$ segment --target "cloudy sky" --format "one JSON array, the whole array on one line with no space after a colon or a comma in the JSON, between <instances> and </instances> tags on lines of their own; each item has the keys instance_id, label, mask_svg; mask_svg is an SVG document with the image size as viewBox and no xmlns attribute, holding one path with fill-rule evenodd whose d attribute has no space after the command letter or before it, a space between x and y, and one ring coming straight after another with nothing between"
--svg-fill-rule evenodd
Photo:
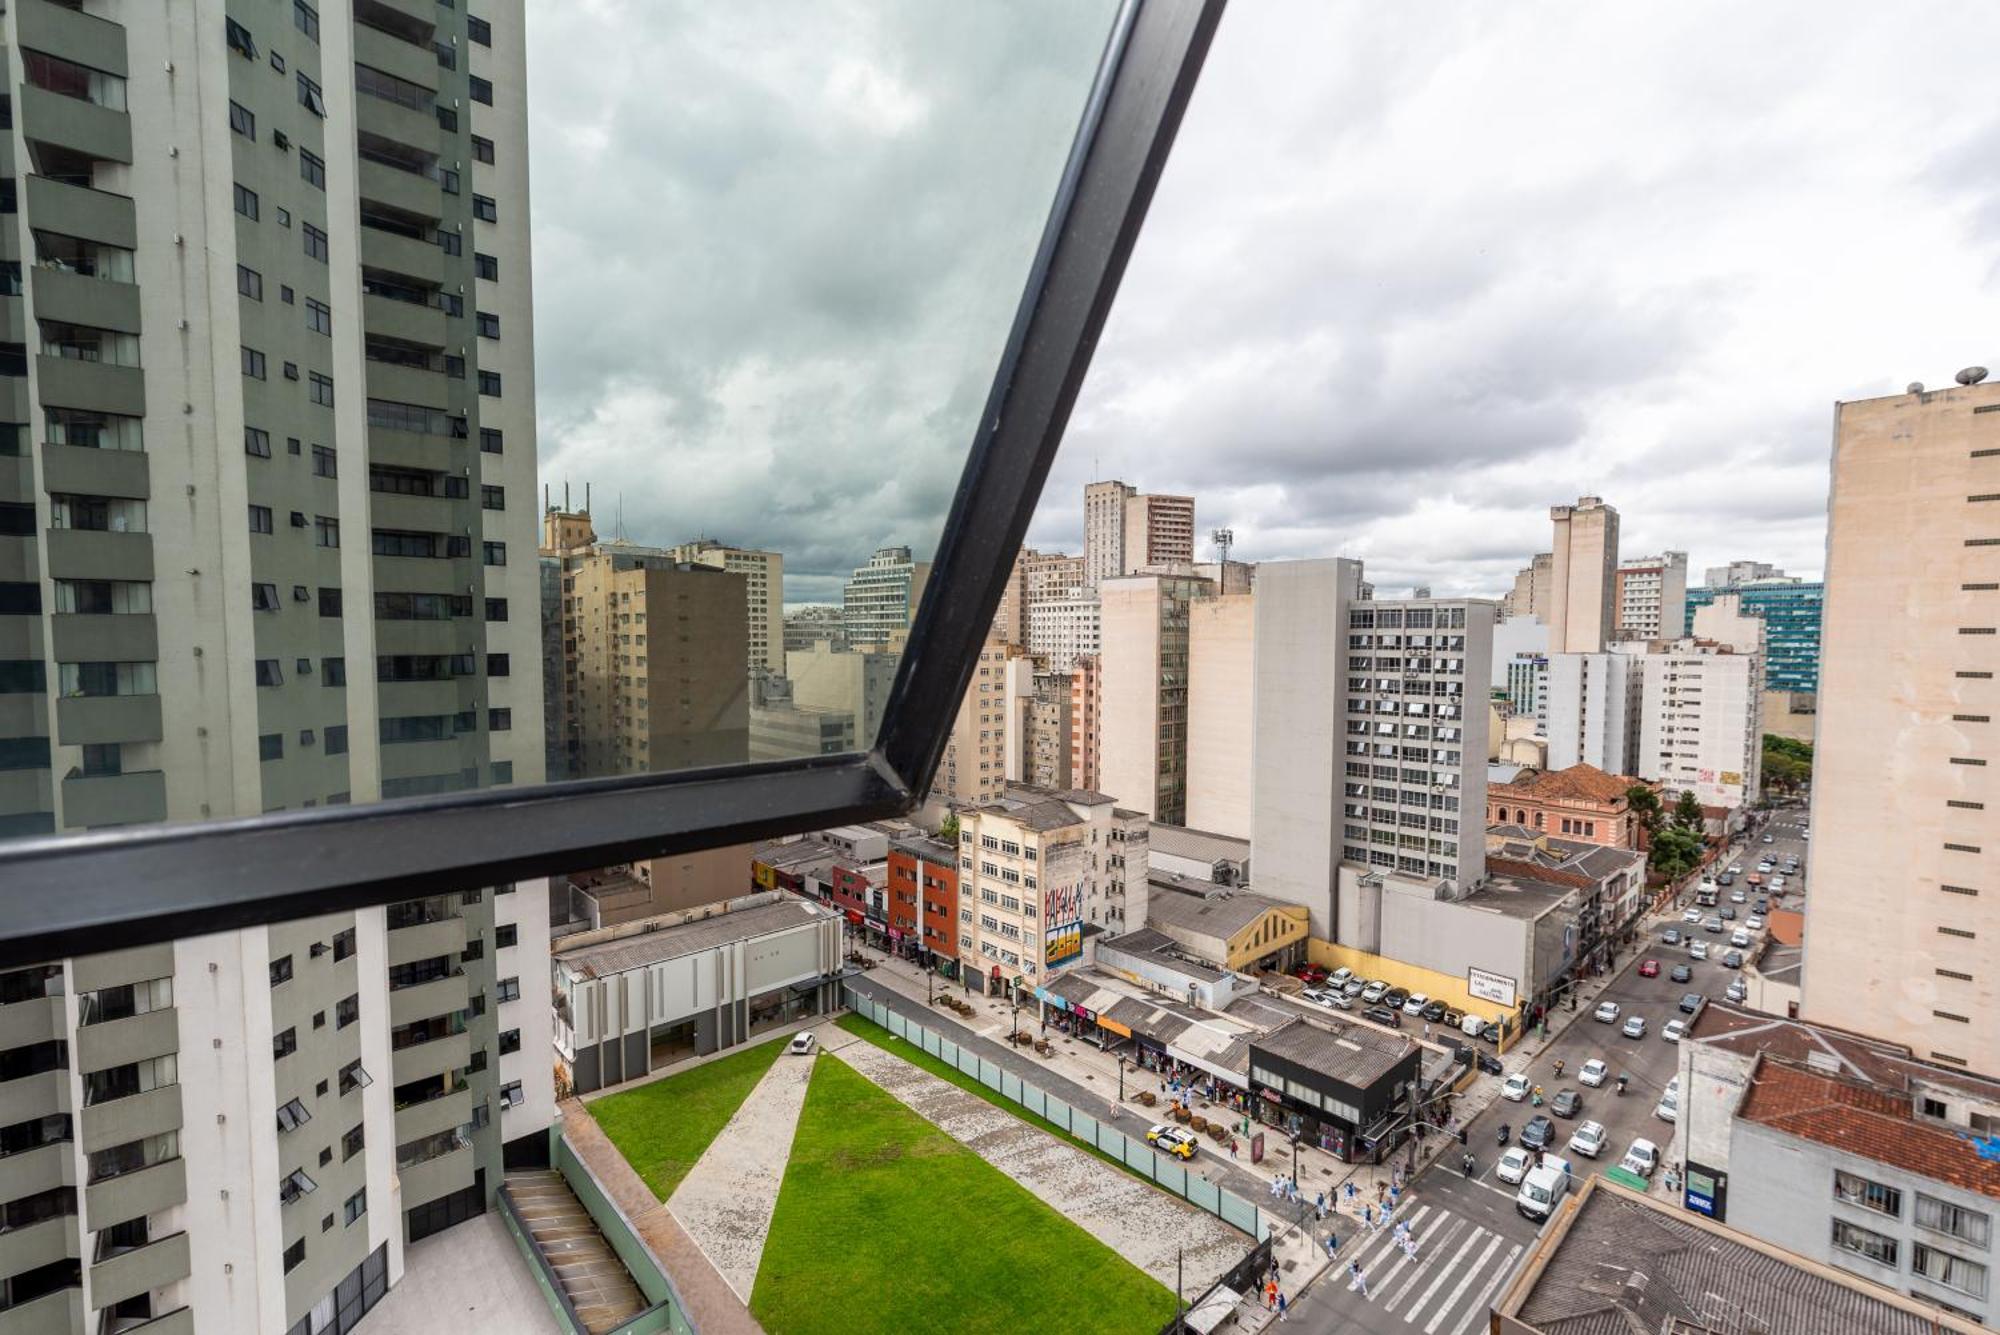
<instances>
[{"instance_id":1,"label":"cloudy sky","mask_svg":"<svg viewBox=\"0 0 2000 1335\"><path fill-rule=\"evenodd\" d=\"M1239 0L1226 17L1031 534L1037 546L1077 549L1083 482L1096 475L1198 496L1198 530L1232 526L1243 559L1361 555L1385 592L1421 580L1443 592L1496 593L1548 538L1548 505L1598 493L1621 509L1626 552L1685 548L1695 569L1745 556L1815 575L1821 566L1831 406L1994 360L2000 133L1978 8L1817 3L1439 6ZM600 526L620 494L629 536L664 543L698 527L788 552L788 602L824 596L880 542L932 543L1102 30L1102 10L1079 4L688 6L644 0L532 6L538 353L544 478L594 483Z\"/></svg>"}]
</instances>

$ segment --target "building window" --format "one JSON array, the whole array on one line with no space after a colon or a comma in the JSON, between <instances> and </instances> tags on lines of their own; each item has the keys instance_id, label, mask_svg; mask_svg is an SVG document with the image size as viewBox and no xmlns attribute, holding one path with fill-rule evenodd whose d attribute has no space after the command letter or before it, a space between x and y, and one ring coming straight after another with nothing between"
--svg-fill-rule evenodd
<instances>
[{"instance_id":1,"label":"building window","mask_svg":"<svg viewBox=\"0 0 2000 1335\"><path fill-rule=\"evenodd\" d=\"M328 262L329 255L328 242L328 233L308 223L302 224L303 246L304 253L309 257L323 263Z\"/></svg>"},{"instance_id":2,"label":"building window","mask_svg":"<svg viewBox=\"0 0 2000 1335\"><path fill-rule=\"evenodd\" d=\"M487 312L476 312L476 325L478 336L497 340L500 336L500 320L498 315Z\"/></svg>"},{"instance_id":3,"label":"building window","mask_svg":"<svg viewBox=\"0 0 2000 1335\"><path fill-rule=\"evenodd\" d=\"M232 100L228 104L228 118L231 131L254 141L256 137L255 118L251 112L240 104Z\"/></svg>"},{"instance_id":4,"label":"building window","mask_svg":"<svg viewBox=\"0 0 2000 1335\"><path fill-rule=\"evenodd\" d=\"M305 1239L301 1238L286 1248L283 1254L283 1273L289 1273L304 1262L306 1251Z\"/></svg>"},{"instance_id":5,"label":"building window","mask_svg":"<svg viewBox=\"0 0 2000 1335\"><path fill-rule=\"evenodd\" d=\"M506 543L497 541L485 541L483 545L483 563L488 566L499 566L503 567L507 564Z\"/></svg>"},{"instance_id":6,"label":"building window","mask_svg":"<svg viewBox=\"0 0 2000 1335\"><path fill-rule=\"evenodd\" d=\"M1989 1246L1991 1234L1991 1222L1988 1214L1920 1193L1915 1196L1915 1221L1918 1226L1930 1231L1951 1236L1983 1249Z\"/></svg>"},{"instance_id":7,"label":"building window","mask_svg":"<svg viewBox=\"0 0 2000 1335\"><path fill-rule=\"evenodd\" d=\"M481 428L479 432L479 440L481 452L499 454L503 453L503 436L500 429L492 428Z\"/></svg>"},{"instance_id":8,"label":"building window","mask_svg":"<svg viewBox=\"0 0 2000 1335\"><path fill-rule=\"evenodd\" d=\"M320 40L319 15L316 9L304 0L294 0L294 26L310 40L316 43Z\"/></svg>"},{"instance_id":9,"label":"building window","mask_svg":"<svg viewBox=\"0 0 2000 1335\"><path fill-rule=\"evenodd\" d=\"M296 1052L297 1048L296 1031L292 1026L274 1035L273 1044L273 1055L274 1061L283 1059Z\"/></svg>"},{"instance_id":10,"label":"building window","mask_svg":"<svg viewBox=\"0 0 2000 1335\"><path fill-rule=\"evenodd\" d=\"M470 95L473 100L489 106L493 104L493 86L490 81L473 75L470 79Z\"/></svg>"},{"instance_id":11,"label":"building window","mask_svg":"<svg viewBox=\"0 0 2000 1335\"><path fill-rule=\"evenodd\" d=\"M518 926L514 924L500 924L495 927L495 942L496 948L507 948L515 946L517 942Z\"/></svg>"},{"instance_id":12,"label":"building window","mask_svg":"<svg viewBox=\"0 0 2000 1335\"><path fill-rule=\"evenodd\" d=\"M334 402L334 389L332 377L316 372L309 374L309 400L314 404L332 407Z\"/></svg>"},{"instance_id":13,"label":"building window","mask_svg":"<svg viewBox=\"0 0 2000 1335\"><path fill-rule=\"evenodd\" d=\"M492 43L491 25L488 21L468 14L467 19L469 40L476 43L490 47Z\"/></svg>"},{"instance_id":14,"label":"building window","mask_svg":"<svg viewBox=\"0 0 2000 1335\"><path fill-rule=\"evenodd\" d=\"M497 707L488 709L488 725L489 731L511 731L511 708L505 708Z\"/></svg>"},{"instance_id":15,"label":"building window","mask_svg":"<svg viewBox=\"0 0 2000 1335\"><path fill-rule=\"evenodd\" d=\"M234 187L234 202L236 212L255 221L259 218L259 196L238 182Z\"/></svg>"},{"instance_id":16,"label":"building window","mask_svg":"<svg viewBox=\"0 0 2000 1335\"><path fill-rule=\"evenodd\" d=\"M365 1132L363 1124L357 1124L344 1133L342 1139L342 1156L344 1162L362 1151L365 1146Z\"/></svg>"},{"instance_id":17,"label":"building window","mask_svg":"<svg viewBox=\"0 0 2000 1335\"><path fill-rule=\"evenodd\" d=\"M312 332L330 336L332 330L331 309L328 304L308 297L305 302L307 328Z\"/></svg>"},{"instance_id":18,"label":"building window","mask_svg":"<svg viewBox=\"0 0 2000 1335\"><path fill-rule=\"evenodd\" d=\"M263 458L271 458L272 454L269 434L267 430L261 428L245 427L245 444L246 454Z\"/></svg>"},{"instance_id":19,"label":"building window","mask_svg":"<svg viewBox=\"0 0 2000 1335\"><path fill-rule=\"evenodd\" d=\"M490 164L495 164L495 145L493 141L477 135L472 135L471 140L474 159L479 162Z\"/></svg>"},{"instance_id":20,"label":"building window","mask_svg":"<svg viewBox=\"0 0 2000 1335\"><path fill-rule=\"evenodd\" d=\"M322 660L322 685L328 687L346 687L345 662L344 657L327 657Z\"/></svg>"},{"instance_id":21,"label":"building window","mask_svg":"<svg viewBox=\"0 0 2000 1335\"><path fill-rule=\"evenodd\" d=\"M300 104L319 117L325 118L327 114L322 92L320 86L300 70L296 75L298 99Z\"/></svg>"},{"instance_id":22,"label":"building window","mask_svg":"<svg viewBox=\"0 0 2000 1335\"><path fill-rule=\"evenodd\" d=\"M497 204L493 198L476 194L473 197L473 214L478 220L497 224Z\"/></svg>"},{"instance_id":23,"label":"building window","mask_svg":"<svg viewBox=\"0 0 2000 1335\"><path fill-rule=\"evenodd\" d=\"M337 457L334 449L314 444L312 448L312 460L313 472L315 476L331 478L337 476Z\"/></svg>"},{"instance_id":24,"label":"building window","mask_svg":"<svg viewBox=\"0 0 2000 1335\"><path fill-rule=\"evenodd\" d=\"M502 1109L508 1109L519 1106L525 1102L523 1087L523 1082L516 1080L503 1085L500 1091Z\"/></svg>"},{"instance_id":25,"label":"building window","mask_svg":"<svg viewBox=\"0 0 2000 1335\"><path fill-rule=\"evenodd\" d=\"M363 1216L367 1211L366 1189L362 1188L347 1199L343 1207L343 1221L345 1225L351 1225Z\"/></svg>"},{"instance_id":26,"label":"building window","mask_svg":"<svg viewBox=\"0 0 2000 1335\"><path fill-rule=\"evenodd\" d=\"M351 957L356 951L356 929L348 928L336 933L332 939L332 954L335 962Z\"/></svg>"},{"instance_id":27,"label":"building window","mask_svg":"<svg viewBox=\"0 0 2000 1335\"><path fill-rule=\"evenodd\" d=\"M485 599L485 614L484 619L489 622L506 622L509 618L509 606L507 598L496 598L490 597Z\"/></svg>"},{"instance_id":28,"label":"building window","mask_svg":"<svg viewBox=\"0 0 2000 1335\"><path fill-rule=\"evenodd\" d=\"M339 536L339 524L337 519L323 516L315 516L315 527L316 545L323 548L336 548L340 547Z\"/></svg>"},{"instance_id":29,"label":"building window","mask_svg":"<svg viewBox=\"0 0 2000 1335\"><path fill-rule=\"evenodd\" d=\"M1845 1220L1835 1219L1832 1223L1832 1242L1835 1247L1890 1267L1898 1265L1898 1243L1893 1239L1852 1224Z\"/></svg>"},{"instance_id":30,"label":"building window","mask_svg":"<svg viewBox=\"0 0 2000 1335\"><path fill-rule=\"evenodd\" d=\"M241 359L242 373L247 377L263 380L267 378L267 366L265 353L247 346L241 346Z\"/></svg>"},{"instance_id":31,"label":"building window","mask_svg":"<svg viewBox=\"0 0 2000 1335\"><path fill-rule=\"evenodd\" d=\"M497 984L495 993L496 1001L504 1003L519 1000L521 993L519 977L501 979Z\"/></svg>"},{"instance_id":32,"label":"building window","mask_svg":"<svg viewBox=\"0 0 2000 1335\"><path fill-rule=\"evenodd\" d=\"M481 370L478 374L478 393L483 396L496 397L502 396L502 378L499 372Z\"/></svg>"},{"instance_id":33,"label":"building window","mask_svg":"<svg viewBox=\"0 0 2000 1335\"><path fill-rule=\"evenodd\" d=\"M1917 1241L1913 1245L1912 1272L1938 1284L1973 1297L1983 1298L1987 1291L1987 1270L1985 1266Z\"/></svg>"},{"instance_id":34,"label":"building window","mask_svg":"<svg viewBox=\"0 0 2000 1335\"><path fill-rule=\"evenodd\" d=\"M249 518L249 531L253 534L271 534L273 530L273 512L268 506L252 504L248 506Z\"/></svg>"},{"instance_id":35,"label":"building window","mask_svg":"<svg viewBox=\"0 0 2000 1335\"><path fill-rule=\"evenodd\" d=\"M240 264L237 267L238 293L249 299L259 301L263 300L263 282L260 272Z\"/></svg>"},{"instance_id":36,"label":"building window","mask_svg":"<svg viewBox=\"0 0 2000 1335\"><path fill-rule=\"evenodd\" d=\"M347 754L349 748L349 737L347 725L330 725L325 728L325 755Z\"/></svg>"},{"instance_id":37,"label":"building window","mask_svg":"<svg viewBox=\"0 0 2000 1335\"><path fill-rule=\"evenodd\" d=\"M498 262L495 256L475 252L475 272L477 278L492 281L498 281Z\"/></svg>"},{"instance_id":38,"label":"building window","mask_svg":"<svg viewBox=\"0 0 2000 1335\"><path fill-rule=\"evenodd\" d=\"M1901 1194L1899 1190L1838 1169L1834 1176L1834 1195L1841 1201L1893 1217L1900 1217Z\"/></svg>"},{"instance_id":39,"label":"building window","mask_svg":"<svg viewBox=\"0 0 2000 1335\"><path fill-rule=\"evenodd\" d=\"M260 761L270 761L282 759L284 754L283 733L268 733L260 735L259 740Z\"/></svg>"}]
</instances>

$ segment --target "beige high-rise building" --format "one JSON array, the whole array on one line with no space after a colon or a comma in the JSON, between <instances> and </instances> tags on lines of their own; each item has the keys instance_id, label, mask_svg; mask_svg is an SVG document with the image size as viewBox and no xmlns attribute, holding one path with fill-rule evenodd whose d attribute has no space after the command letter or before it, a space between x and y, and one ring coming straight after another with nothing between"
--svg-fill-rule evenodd
<instances>
[{"instance_id":1,"label":"beige high-rise building","mask_svg":"<svg viewBox=\"0 0 2000 1335\"><path fill-rule=\"evenodd\" d=\"M1194 599L1189 608L1188 768L1186 818L1187 826L1247 840L1252 836L1254 704L1255 595L1240 593Z\"/></svg>"},{"instance_id":2,"label":"beige high-rise building","mask_svg":"<svg viewBox=\"0 0 2000 1335\"><path fill-rule=\"evenodd\" d=\"M1686 629L1687 553L1667 550L1659 555L1620 560L1616 572L1616 628L1613 638L1620 640L1677 639Z\"/></svg>"},{"instance_id":3,"label":"beige high-rise building","mask_svg":"<svg viewBox=\"0 0 2000 1335\"><path fill-rule=\"evenodd\" d=\"M1075 787L1086 790L1097 790L1101 776L1101 724L1103 677L1101 658L1094 654L1078 658L1071 669L1071 782Z\"/></svg>"},{"instance_id":4,"label":"beige high-rise building","mask_svg":"<svg viewBox=\"0 0 2000 1335\"><path fill-rule=\"evenodd\" d=\"M1125 504L1123 574L1154 568L1178 568L1191 566L1194 561L1194 498L1190 496L1154 494L1139 494L1128 497Z\"/></svg>"},{"instance_id":5,"label":"beige high-rise building","mask_svg":"<svg viewBox=\"0 0 2000 1335\"><path fill-rule=\"evenodd\" d=\"M721 569L742 575L746 582L747 642L749 670L779 673L785 671L784 600L784 562L782 553L732 547L703 537L669 549L669 554L678 561Z\"/></svg>"},{"instance_id":6,"label":"beige high-rise building","mask_svg":"<svg viewBox=\"0 0 2000 1335\"><path fill-rule=\"evenodd\" d=\"M1619 513L1597 496L1584 496L1573 506L1556 506L1551 509L1554 532L1551 567L1550 606L1545 619L1550 628L1550 653L1599 653L1611 638L1616 624L1616 571L1618 563Z\"/></svg>"},{"instance_id":7,"label":"beige high-rise building","mask_svg":"<svg viewBox=\"0 0 2000 1335\"><path fill-rule=\"evenodd\" d=\"M1010 666L1018 660L1028 668L1020 647L990 640L982 647L974 674L958 711L932 789L932 797L954 804L976 804L998 799L1008 781Z\"/></svg>"},{"instance_id":8,"label":"beige high-rise building","mask_svg":"<svg viewBox=\"0 0 2000 1335\"><path fill-rule=\"evenodd\" d=\"M1188 612L1190 601L1211 591L1210 582L1189 576L1139 575L1103 581L1099 590L1102 606L1102 693L1098 744L1101 788L1120 803L1166 824L1186 823L1188 687Z\"/></svg>"},{"instance_id":9,"label":"beige high-rise building","mask_svg":"<svg viewBox=\"0 0 2000 1335\"><path fill-rule=\"evenodd\" d=\"M792 702L801 709L850 713L854 720L855 736L864 747L874 744L900 661L900 654L877 647L843 651L834 649L827 641L820 641L807 648L784 655L783 672L790 682Z\"/></svg>"},{"instance_id":10,"label":"beige high-rise building","mask_svg":"<svg viewBox=\"0 0 2000 1335\"><path fill-rule=\"evenodd\" d=\"M1060 791L1074 787L1072 780L1072 699L1073 675L1069 671L1037 671L1033 679L1033 692L1026 706L1024 735L1021 746L1024 783Z\"/></svg>"},{"instance_id":11,"label":"beige high-rise building","mask_svg":"<svg viewBox=\"0 0 2000 1335\"><path fill-rule=\"evenodd\" d=\"M1513 588L1500 605L1504 618L1534 618L1547 624L1553 600L1553 553L1540 553L1532 557L1530 564L1517 572Z\"/></svg>"},{"instance_id":12,"label":"beige high-rise building","mask_svg":"<svg viewBox=\"0 0 2000 1335\"><path fill-rule=\"evenodd\" d=\"M561 732L571 777L653 772L741 762L748 758L747 609L745 577L707 566L679 563L664 555L644 555L599 547L563 558L565 652L562 663Z\"/></svg>"},{"instance_id":13,"label":"beige high-rise building","mask_svg":"<svg viewBox=\"0 0 2000 1335\"><path fill-rule=\"evenodd\" d=\"M1802 988L1805 1017L1907 1043L1922 1057L1987 1072L2000 1071L2000 991L1995 954L2000 935L1999 747L1994 722L2000 712L2000 383L1837 404L1811 818L1812 851Z\"/></svg>"},{"instance_id":14,"label":"beige high-rise building","mask_svg":"<svg viewBox=\"0 0 2000 1335\"><path fill-rule=\"evenodd\" d=\"M1108 480L1089 483L1085 488L1084 562L1086 587L1094 590L1105 580L1125 574L1125 543L1126 501L1137 494L1136 489L1121 481Z\"/></svg>"},{"instance_id":15,"label":"beige high-rise building","mask_svg":"<svg viewBox=\"0 0 2000 1335\"><path fill-rule=\"evenodd\" d=\"M1672 793L1693 792L1704 805L1736 808L1755 800L1760 786L1762 654L1707 640L1688 637L1651 643L1648 653L1636 657L1644 676L1637 752L1630 768L1637 776L1663 784Z\"/></svg>"}]
</instances>

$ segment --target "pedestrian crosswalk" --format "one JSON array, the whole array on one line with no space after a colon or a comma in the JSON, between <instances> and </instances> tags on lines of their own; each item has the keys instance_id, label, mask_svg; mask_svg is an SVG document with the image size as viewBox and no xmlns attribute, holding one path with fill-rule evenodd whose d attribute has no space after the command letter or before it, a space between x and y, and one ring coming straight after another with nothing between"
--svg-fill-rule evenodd
<instances>
[{"instance_id":1,"label":"pedestrian crosswalk","mask_svg":"<svg viewBox=\"0 0 2000 1335\"><path fill-rule=\"evenodd\" d=\"M1391 1226L1368 1233L1343 1258L1360 1264L1364 1286L1356 1292L1378 1308L1400 1316L1406 1325L1427 1335L1462 1335L1485 1326L1491 1297L1512 1270L1524 1247L1469 1219L1427 1204L1410 1211L1404 1218L1415 1246L1412 1256Z\"/></svg>"}]
</instances>

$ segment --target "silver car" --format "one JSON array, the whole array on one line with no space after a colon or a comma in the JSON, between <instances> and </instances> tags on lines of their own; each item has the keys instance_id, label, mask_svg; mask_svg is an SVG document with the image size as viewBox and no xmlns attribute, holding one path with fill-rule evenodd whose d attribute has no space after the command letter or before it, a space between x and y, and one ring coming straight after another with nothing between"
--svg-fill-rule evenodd
<instances>
[{"instance_id":1,"label":"silver car","mask_svg":"<svg viewBox=\"0 0 2000 1335\"><path fill-rule=\"evenodd\" d=\"M1647 1026L1644 1017L1637 1015L1632 1015L1626 1019L1622 1029L1623 1035L1628 1038L1637 1039L1645 1037Z\"/></svg>"}]
</instances>

